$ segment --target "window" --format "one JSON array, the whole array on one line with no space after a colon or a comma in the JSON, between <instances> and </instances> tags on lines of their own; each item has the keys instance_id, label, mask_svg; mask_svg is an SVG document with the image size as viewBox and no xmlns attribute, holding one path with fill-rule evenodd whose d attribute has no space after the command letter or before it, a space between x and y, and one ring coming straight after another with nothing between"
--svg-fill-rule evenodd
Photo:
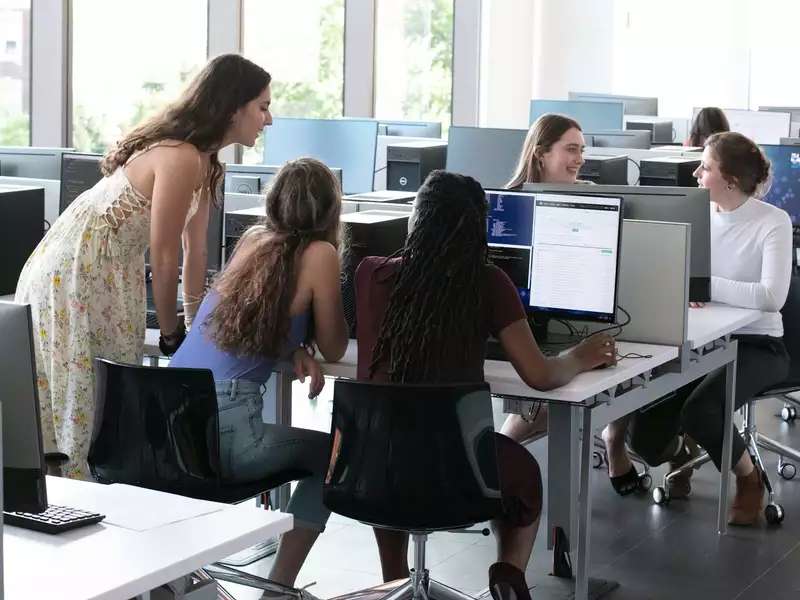
<instances>
[{"instance_id":1,"label":"window","mask_svg":"<svg viewBox=\"0 0 800 600\"><path fill-rule=\"evenodd\" d=\"M82 151L104 152L133 127L178 96L186 83L207 61L207 2L200 0L139 0L135 2L109 2L105 0L71 0L71 53L72 99L71 111L72 145Z\"/></svg>"},{"instance_id":2,"label":"window","mask_svg":"<svg viewBox=\"0 0 800 600\"><path fill-rule=\"evenodd\" d=\"M378 0L376 9L375 118L409 120L440 121L446 129L451 122L453 42L453 0Z\"/></svg>"},{"instance_id":3,"label":"window","mask_svg":"<svg viewBox=\"0 0 800 600\"><path fill-rule=\"evenodd\" d=\"M268 70L272 77L272 114L277 117L293 116L298 117L337 118L343 115L344 47L344 0L304 0L300 2L280 2L260 0L245 0L243 7L243 55ZM260 136L254 148L245 150L244 162L261 163L263 154L263 140Z\"/></svg>"},{"instance_id":4,"label":"window","mask_svg":"<svg viewBox=\"0 0 800 600\"><path fill-rule=\"evenodd\" d=\"M31 35L30 18L31 0L5 0L0 8L0 75L0 145L26 146L30 145L30 105Z\"/></svg>"}]
</instances>

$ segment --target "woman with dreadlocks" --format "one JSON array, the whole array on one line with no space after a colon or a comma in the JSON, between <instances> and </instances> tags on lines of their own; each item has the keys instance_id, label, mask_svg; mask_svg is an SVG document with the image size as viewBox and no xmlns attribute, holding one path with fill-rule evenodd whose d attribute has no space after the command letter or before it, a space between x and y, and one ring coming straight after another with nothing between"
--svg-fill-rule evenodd
<instances>
[{"instance_id":1,"label":"woman with dreadlocks","mask_svg":"<svg viewBox=\"0 0 800 600\"><path fill-rule=\"evenodd\" d=\"M605 335L593 336L558 358L546 358L538 348L527 323L525 312L513 283L503 271L487 262L486 209L485 191L473 178L443 171L432 171L417 194L406 243L400 258L365 258L356 272L358 360L358 379L414 383L482 381L487 336L496 335L522 380L536 389L551 389L567 383L580 372L615 361L614 339ZM536 535L542 500L542 484L538 463L521 445L498 433L496 439L502 495L521 508L516 516L500 515L491 522L498 541L498 561L489 569L490 589L496 599L512 589L519 600L530 599L524 575ZM375 529L385 581L408 577L407 536L402 533Z\"/></svg>"}]
</instances>

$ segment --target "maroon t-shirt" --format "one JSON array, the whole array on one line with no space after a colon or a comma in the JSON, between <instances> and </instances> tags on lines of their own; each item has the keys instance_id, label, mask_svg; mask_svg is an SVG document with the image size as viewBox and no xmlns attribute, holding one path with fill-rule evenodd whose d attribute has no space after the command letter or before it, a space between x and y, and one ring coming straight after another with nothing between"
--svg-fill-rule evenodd
<instances>
[{"instance_id":1,"label":"maroon t-shirt","mask_svg":"<svg viewBox=\"0 0 800 600\"><path fill-rule=\"evenodd\" d=\"M448 364L440 375L440 382L468 382L484 380L483 366L486 352L486 342L490 334L496 336L504 328L514 322L527 317L516 288L507 275L495 265L487 265L486 288L481 292L485 294L485 312L478 337L468 345L468 361L454 356L452 364ZM368 380L372 355L394 284L395 278L401 259L392 259L384 264L385 257L366 257L356 270L356 293L358 362L357 375L359 380ZM386 381L386 365L378 367L373 380Z\"/></svg>"}]
</instances>

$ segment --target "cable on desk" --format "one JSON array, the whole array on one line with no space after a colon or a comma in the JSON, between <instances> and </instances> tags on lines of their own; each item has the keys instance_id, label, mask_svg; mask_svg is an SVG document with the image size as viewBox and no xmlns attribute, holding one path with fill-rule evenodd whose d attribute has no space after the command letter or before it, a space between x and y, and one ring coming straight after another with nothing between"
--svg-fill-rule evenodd
<instances>
[{"instance_id":1,"label":"cable on desk","mask_svg":"<svg viewBox=\"0 0 800 600\"><path fill-rule=\"evenodd\" d=\"M624 354L624 355L617 352L616 356L618 360L627 359L642 359L651 358L654 356L650 354L644 355L639 353L631 352Z\"/></svg>"},{"instance_id":2,"label":"cable on desk","mask_svg":"<svg viewBox=\"0 0 800 600\"><path fill-rule=\"evenodd\" d=\"M628 161L629 161L635 165L637 169L637 177L636 181L634 185L639 185L641 169L639 163L636 162L636 161L629 157L627 157Z\"/></svg>"},{"instance_id":3,"label":"cable on desk","mask_svg":"<svg viewBox=\"0 0 800 600\"><path fill-rule=\"evenodd\" d=\"M387 169L388 167L388 163L387 165L379 169L375 170L373 174L375 175L376 174Z\"/></svg>"},{"instance_id":4,"label":"cable on desk","mask_svg":"<svg viewBox=\"0 0 800 600\"><path fill-rule=\"evenodd\" d=\"M609 331L618 330L610 335L613 337L617 337L621 332L623 327L627 326L631 321L631 315L621 306L617 304L617 309L621 311L625 315L626 319L624 323L619 323L597 330L593 334Z\"/></svg>"}]
</instances>

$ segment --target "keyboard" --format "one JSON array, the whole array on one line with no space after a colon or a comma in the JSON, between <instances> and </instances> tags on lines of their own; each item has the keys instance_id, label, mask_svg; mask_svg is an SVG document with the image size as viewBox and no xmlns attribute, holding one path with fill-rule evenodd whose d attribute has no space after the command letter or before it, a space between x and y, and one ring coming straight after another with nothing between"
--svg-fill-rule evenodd
<instances>
[{"instance_id":1,"label":"keyboard","mask_svg":"<svg viewBox=\"0 0 800 600\"><path fill-rule=\"evenodd\" d=\"M55 505L50 505L43 513L3 512L4 525L10 525L42 532L49 534L56 534L76 528L97 523L104 519L105 515L79 509Z\"/></svg>"}]
</instances>

